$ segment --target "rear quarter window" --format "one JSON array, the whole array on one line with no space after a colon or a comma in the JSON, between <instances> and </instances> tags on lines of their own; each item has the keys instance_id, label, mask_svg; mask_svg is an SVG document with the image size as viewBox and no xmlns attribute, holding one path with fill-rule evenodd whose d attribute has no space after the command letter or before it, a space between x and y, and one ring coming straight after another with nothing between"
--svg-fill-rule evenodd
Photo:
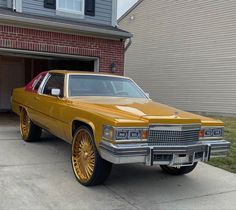
<instances>
[{"instance_id":1,"label":"rear quarter window","mask_svg":"<svg viewBox=\"0 0 236 210\"><path fill-rule=\"evenodd\" d=\"M41 73L37 76L29 83L25 86L25 90L28 91L33 92L37 92L39 87L47 73L48 72L43 72Z\"/></svg>"},{"instance_id":2,"label":"rear quarter window","mask_svg":"<svg viewBox=\"0 0 236 210\"><path fill-rule=\"evenodd\" d=\"M41 75L39 79L35 81L35 83L33 87L34 92L35 91L38 91L39 88L44 78L45 77Z\"/></svg>"}]
</instances>

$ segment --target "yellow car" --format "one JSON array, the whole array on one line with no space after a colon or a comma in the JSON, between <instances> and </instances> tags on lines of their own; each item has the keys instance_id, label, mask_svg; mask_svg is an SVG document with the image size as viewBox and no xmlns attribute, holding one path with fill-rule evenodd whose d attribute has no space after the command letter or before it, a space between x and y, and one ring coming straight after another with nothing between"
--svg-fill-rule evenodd
<instances>
[{"instance_id":1,"label":"yellow car","mask_svg":"<svg viewBox=\"0 0 236 210\"><path fill-rule=\"evenodd\" d=\"M189 173L194 169L199 161L207 161L214 156L226 156L230 143L223 139L224 125L221 121L189 113L152 101L132 79L125 77L96 73L55 70L41 73L25 87L13 90L12 100L12 110L20 116L20 129L23 140L30 142L39 140L43 128L72 145L72 152L71 156L72 166L75 176L81 184L88 186L100 184L105 181L111 170L112 164L142 163L149 166L160 165L165 172L177 175Z\"/></svg>"}]
</instances>

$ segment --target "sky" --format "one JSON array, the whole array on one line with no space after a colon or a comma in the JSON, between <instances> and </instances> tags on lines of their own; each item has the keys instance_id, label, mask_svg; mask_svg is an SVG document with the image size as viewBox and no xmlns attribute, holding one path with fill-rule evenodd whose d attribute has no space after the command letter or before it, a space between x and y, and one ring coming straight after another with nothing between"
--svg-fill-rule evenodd
<instances>
[{"instance_id":1,"label":"sky","mask_svg":"<svg viewBox=\"0 0 236 210\"><path fill-rule=\"evenodd\" d=\"M126 12L133 4L137 2L137 0L118 0L118 18Z\"/></svg>"}]
</instances>

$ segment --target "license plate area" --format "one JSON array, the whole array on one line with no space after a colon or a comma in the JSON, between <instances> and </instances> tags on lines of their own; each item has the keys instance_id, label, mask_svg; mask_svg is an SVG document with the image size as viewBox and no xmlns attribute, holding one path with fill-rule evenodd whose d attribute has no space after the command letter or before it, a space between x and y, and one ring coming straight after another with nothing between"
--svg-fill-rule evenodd
<instances>
[{"instance_id":1,"label":"license plate area","mask_svg":"<svg viewBox=\"0 0 236 210\"><path fill-rule=\"evenodd\" d=\"M194 152L193 154L189 153L173 154L155 154L155 153L151 155L151 165L154 164L161 164L173 166L186 165L192 165L194 162Z\"/></svg>"},{"instance_id":2,"label":"license plate area","mask_svg":"<svg viewBox=\"0 0 236 210\"><path fill-rule=\"evenodd\" d=\"M173 154L173 157L171 165L184 165L193 164L193 154Z\"/></svg>"}]
</instances>

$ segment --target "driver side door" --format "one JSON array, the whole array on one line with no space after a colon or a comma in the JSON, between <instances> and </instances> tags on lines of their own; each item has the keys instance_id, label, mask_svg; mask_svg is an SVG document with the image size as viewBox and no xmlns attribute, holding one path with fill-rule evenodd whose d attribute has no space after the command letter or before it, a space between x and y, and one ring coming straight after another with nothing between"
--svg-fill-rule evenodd
<instances>
[{"instance_id":1,"label":"driver side door","mask_svg":"<svg viewBox=\"0 0 236 210\"><path fill-rule=\"evenodd\" d=\"M65 76L64 74L54 73L50 73L47 78L37 97L34 99L36 100L35 104L35 108L38 112L38 122L40 126L57 136L64 139L65 136L63 127L64 127L65 122L63 120L63 111L65 106L64 93ZM52 90L55 89L60 89L60 95L58 96L53 96L52 94Z\"/></svg>"}]
</instances>

